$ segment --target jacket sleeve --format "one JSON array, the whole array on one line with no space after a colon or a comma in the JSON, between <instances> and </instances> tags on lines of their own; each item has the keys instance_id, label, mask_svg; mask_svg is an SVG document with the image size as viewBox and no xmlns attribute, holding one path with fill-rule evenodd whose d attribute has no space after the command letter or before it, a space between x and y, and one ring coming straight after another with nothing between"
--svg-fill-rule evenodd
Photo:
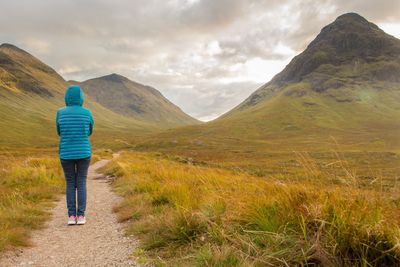
<instances>
[{"instance_id":1,"label":"jacket sleeve","mask_svg":"<svg viewBox=\"0 0 400 267\"><path fill-rule=\"evenodd\" d=\"M94 126L94 120L91 112L89 110L90 118L89 132L89 136L92 134Z\"/></svg>"},{"instance_id":2,"label":"jacket sleeve","mask_svg":"<svg viewBox=\"0 0 400 267\"><path fill-rule=\"evenodd\" d=\"M56 118L56 125L57 133L60 137L60 133L59 118L59 111L57 111Z\"/></svg>"}]
</instances>

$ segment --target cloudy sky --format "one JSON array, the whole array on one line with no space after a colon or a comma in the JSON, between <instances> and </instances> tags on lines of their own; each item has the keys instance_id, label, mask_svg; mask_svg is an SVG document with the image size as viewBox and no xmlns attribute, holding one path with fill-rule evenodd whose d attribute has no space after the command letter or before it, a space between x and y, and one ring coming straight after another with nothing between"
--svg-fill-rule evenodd
<instances>
[{"instance_id":1,"label":"cloudy sky","mask_svg":"<svg viewBox=\"0 0 400 267\"><path fill-rule=\"evenodd\" d=\"M230 0L46 0L0 0L0 41L14 44L35 55L58 71L66 79L83 80L113 73L118 73L138 82L153 86L188 113L201 120L210 120L224 113L241 102L256 89L275 75L319 33L320 29L341 14L348 12L357 12L389 33L400 38L400 0L394 0Z\"/></svg>"}]
</instances>

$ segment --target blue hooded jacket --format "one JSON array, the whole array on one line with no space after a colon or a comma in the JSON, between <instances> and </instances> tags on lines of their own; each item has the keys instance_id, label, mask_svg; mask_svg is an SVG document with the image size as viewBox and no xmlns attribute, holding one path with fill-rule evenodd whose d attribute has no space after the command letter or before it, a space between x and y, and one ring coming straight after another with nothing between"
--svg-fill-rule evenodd
<instances>
[{"instance_id":1,"label":"blue hooded jacket","mask_svg":"<svg viewBox=\"0 0 400 267\"><path fill-rule=\"evenodd\" d=\"M94 122L91 112L89 109L82 107L84 99L84 96L83 92L79 86L71 85L73 86L69 86L65 94L65 101L66 107L60 108L57 112L56 120L57 132L60 137L59 150L59 155L60 159L79 159L86 158L91 156L91 144L88 137L92 134Z\"/></svg>"}]
</instances>

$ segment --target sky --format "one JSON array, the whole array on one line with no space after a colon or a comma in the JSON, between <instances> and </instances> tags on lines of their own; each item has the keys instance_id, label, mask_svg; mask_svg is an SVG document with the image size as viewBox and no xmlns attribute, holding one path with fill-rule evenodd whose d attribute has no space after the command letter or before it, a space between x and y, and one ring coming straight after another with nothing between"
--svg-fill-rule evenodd
<instances>
[{"instance_id":1,"label":"sky","mask_svg":"<svg viewBox=\"0 0 400 267\"><path fill-rule=\"evenodd\" d=\"M245 0L58 0L0 0L0 43L11 43L26 50L52 67L66 79L81 81L113 73L118 73L138 82L154 87L184 111L197 119L209 121L232 109L284 68L294 56L304 50L324 26L334 21L337 16L349 12L356 12L394 36L400 39L400 0Z\"/></svg>"}]
</instances>

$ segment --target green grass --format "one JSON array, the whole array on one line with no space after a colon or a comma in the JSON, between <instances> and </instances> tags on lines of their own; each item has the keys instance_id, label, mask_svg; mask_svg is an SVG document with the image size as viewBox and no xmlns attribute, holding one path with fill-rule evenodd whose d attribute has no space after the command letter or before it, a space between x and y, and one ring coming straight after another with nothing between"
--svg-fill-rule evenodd
<instances>
[{"instance_id":1,"label":"green grass","mask_svg":"<svg viewBox=\"0 0 400 267\"><path fill-rule=\"evenodd\" d=\"M392 266L400 263L399 239L400 203L398 198L399 186L393 186L391 190L363 189L354 182L339 185L331 182L324 172L316 168L311 172L312 161L303 155L297 161L311 176L301 182L285 180L272 176L267 179L252 175L245 172L223 169L205 165L168 159L158 153L141 153L125 152L103 171L118 177L113 184L115 191L123 196L124 200L114 209L120 221L129 221L127 233L139 236L141 243L141 257L161 266L309 266L317 265L328 266ZM348 180L352 181L353 177L349 174Z\"/></svg>"}]
</instances>

